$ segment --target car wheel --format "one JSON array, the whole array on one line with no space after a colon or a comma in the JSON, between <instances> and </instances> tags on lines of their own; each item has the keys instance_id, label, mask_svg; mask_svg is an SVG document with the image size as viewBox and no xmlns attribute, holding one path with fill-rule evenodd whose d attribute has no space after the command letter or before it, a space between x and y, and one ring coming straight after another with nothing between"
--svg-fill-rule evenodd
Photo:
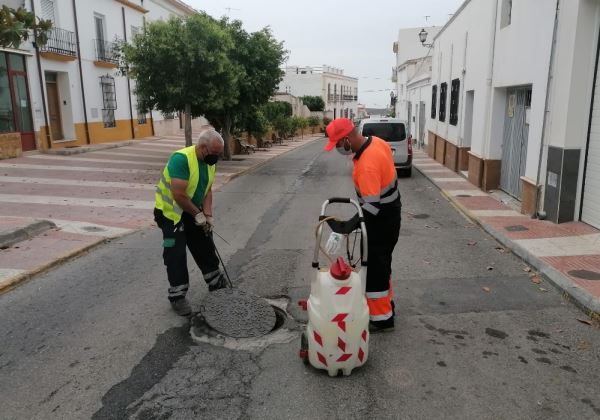
<instances>
[{"instance_id":1,"label":"car wheel","mask_svg":"<svg viewBox=\"0 0 600 420\"><path fill-rule=\"evenodd\" d=\"M411 177L412 173L412 167L407 168L397 169L397 173L398 177Z\"/></svg>"}]
</instances>

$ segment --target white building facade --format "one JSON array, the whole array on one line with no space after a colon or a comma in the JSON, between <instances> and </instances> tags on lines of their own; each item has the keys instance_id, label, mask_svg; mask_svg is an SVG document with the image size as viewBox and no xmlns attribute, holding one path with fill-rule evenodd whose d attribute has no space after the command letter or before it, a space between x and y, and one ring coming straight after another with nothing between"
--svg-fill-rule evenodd
<instances>
[{"instance_id":1,"label":"white building facade","mask_svg":"<svg viewBox=\"0 0 600 420\"><path fill-rule=\"evenodd\" d=\"M290 94L297 97L308 96L318 96L322 97L325 104L325 113L328 117L333 118L344 117L353 119L357 116L358 96L358 79L356 78L344 75L344 71L330 66L316 67L307 67L292 66L284 68L284 76L279 86L278 91Z\"/></svg>"},{"instance_id":2,"label":"white building facade","mask_svg":"<svg viewBox=\"0 0 600 420\"><path fill-rule=\"evenodd\" d=\"M117 67L118 59L115 47L115 40L131 40L133 36L142 31L146 21L194 13L193 9L178 0L34 0L32 10L39 17L54 22L47 43L36 50L31 42L23 43L19 50L0 50L0 65L6 70L11 100L0 103L0 114L12 115L13 122L0 124L0 136L8 137L9 132L20 134L22 151L68 147L147 137L155 133L155 126L162 124L163 117L159 112L143 113L138 111L135 93L135 82L119 74ZM0 149L3 141L0 137Z\"/></svg>"},{"instance_id":3,"label":"white building facade","mask_svg":"<svg viewBox=\"0 0 600 420\"><path fill-rule=\"evenodd\" d=\"M398 37L393 46L396 64L392 70L392 81L395 85L395 117L406 122L408 130L418 146L424 144L426 133L425 127L427 118L426 113L429 108L431 81L431 48L421 43L418 35L421 30L426 30L431 40L437 33L440 27L429 27L425 28L405 28L399 30Z\"/></svg>"},{"instance_id":4,"label":"white building facade","mask_svg":"<svg viewBox=\"0 0 600 420\"><path fill-rule=\"evenodd\" d=\"M595 103L590 93L594 91L600 21L600 3L594 0L511 0L473 1L467 0L435 38L432 67L432 90L427 125L429 154L451 169L465 174L472 183L486 190L501 189L521 201L521 213L546 216L554 222L582 220L596 227L600 226L600 124L592 110L595 105L600 111L600 100Z\"/></svg>"}]
</instances>

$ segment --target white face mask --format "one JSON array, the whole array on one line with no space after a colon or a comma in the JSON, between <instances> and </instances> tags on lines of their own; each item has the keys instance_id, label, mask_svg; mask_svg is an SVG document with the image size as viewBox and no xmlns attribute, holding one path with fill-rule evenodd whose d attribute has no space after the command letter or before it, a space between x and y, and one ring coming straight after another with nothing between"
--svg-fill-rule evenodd
<instances>
[{"instance_id":1,"label":"white face mask","mask_svg":"<svg viewBox=\"0 0 600 420\"><path fill-rule=\"evenodd\" d=\"M341 154L346 156L352 154L351 146L349 140L346 138L343 143L342 146L336 146L336 150Z\"/></svg>"}]
</instances>

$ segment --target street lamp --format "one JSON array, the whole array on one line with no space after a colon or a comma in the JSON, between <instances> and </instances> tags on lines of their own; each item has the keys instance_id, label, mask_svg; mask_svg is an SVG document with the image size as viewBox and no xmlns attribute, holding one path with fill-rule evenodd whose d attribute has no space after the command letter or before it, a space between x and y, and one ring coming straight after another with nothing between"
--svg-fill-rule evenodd
<instances>
[{"instance_id":1,"label":"street lamp","mask_svg":"<svg viewBox=\"0 0 600 420\"><path fill-rule=\"evenodd\" d=\"M426 42L428 35L428 33L424 28L419 32L418 36L420 41L424 47L430 47L434 44L432 43L427 44Z\"/></svg>"}]
</instances>

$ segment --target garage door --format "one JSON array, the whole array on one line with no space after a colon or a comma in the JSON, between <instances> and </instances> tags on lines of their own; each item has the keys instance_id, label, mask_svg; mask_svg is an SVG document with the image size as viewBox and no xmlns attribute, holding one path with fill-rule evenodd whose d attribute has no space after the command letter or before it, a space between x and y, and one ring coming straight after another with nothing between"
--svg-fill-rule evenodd
<instances>
[{"instance_id":1,"label":"garage door","mask_svg":"<svg viewBox=\"0 0 600 420\"><path fill-rule=\"evenodd\" d=\"M600 74L597 74L594 92L594 96L591 125L590 126L590 136L587 157L586 171L584 175L585 183L582 207L582 221L600 229Z\"/></svg>"}]
</instances>

